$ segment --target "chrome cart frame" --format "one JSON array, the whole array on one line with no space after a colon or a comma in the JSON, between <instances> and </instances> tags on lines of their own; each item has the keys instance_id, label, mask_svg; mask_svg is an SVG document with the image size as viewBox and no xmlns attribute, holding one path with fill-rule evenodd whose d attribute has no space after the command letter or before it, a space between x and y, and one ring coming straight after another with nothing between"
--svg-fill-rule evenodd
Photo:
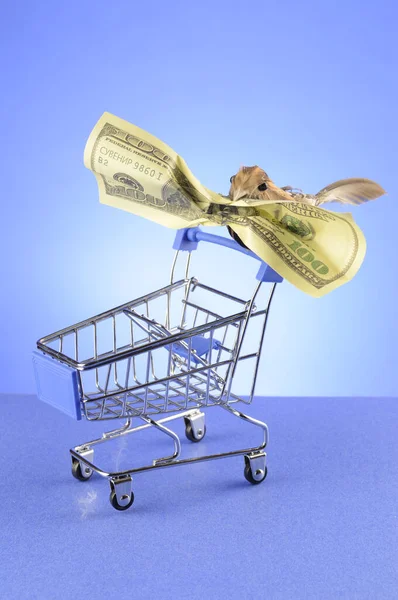
<instances>
[{"instance_id":1,"label":"chrome cart frame","mask_svg":"<svg viewBox=\"0 0 398 600\"><path fill-rule=\"evenodd\" d=\"M251 484L258 484L265 479L267 472L265 448L268 442L268 428L266 424L237 410L233 405L239 402L250 404L254 394L261 351L270 307L276 285L282 278L265 263L261 263L254 292L248 301L204 284L189 275L191 253L201 240L229 247L259 260L257 256L232 240L203 232L198 228L178 230L173 247L176 251L172 268L170 284L156 291L56 332L39 340L33 358L39 398L75 418L95 421L126 419L125 425L70 450L74 477L86 482L95 472L109 480L111 490L110 503L118 510L125 510L133 504L132 475L156 469L241 455L245 458L244 475ZM179 436L167 426L172 420L184 418L186 438L195 443L202 440L206 432L204 407L216 406L262 430L262 443L257 446L191 458L181 458L181 442ZM94 464L94 445L153 427L173 439L173 454L153 460L150 464L129 470L108 472ZM242 397L233 392L233 384L237 369L243 366L253 373L249 395ZM181 251L188 252L184 279L174 282L177 259ZM259 310L255 303L263 283L268 283L270 288L265 308ZM133 416L145 423L132 428ZM165 413L177 413L159 420L153 416ZM246 335L253 323L256 335Z\"/></svg>"}]
</instances>

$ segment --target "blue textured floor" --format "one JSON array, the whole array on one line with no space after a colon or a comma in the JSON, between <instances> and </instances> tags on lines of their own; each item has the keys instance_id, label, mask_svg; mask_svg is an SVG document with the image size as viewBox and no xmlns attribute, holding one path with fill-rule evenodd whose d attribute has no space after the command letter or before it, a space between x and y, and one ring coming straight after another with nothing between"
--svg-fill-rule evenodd
<instances>
[{"instance_id":1,"label":"blue textured floor","mask_svg":"<svg viewBox=\"0 0 398 600\"><path fill-rule=\"evenodd\" d=\"M2 469L0 528L1 536L1 596L8 599L159 598L336 599L394 599L398 597L398 493L398 454L397 433L398 399L256 399L247 412L269 423L268 479L259 486L250 486L243 477L243 457L137 474L133 483L135 503L127 512L117 512L110 506L108 482L97 476L82 484L71 477L68 448L98 436L103 428L100 424L76 422L32 397L0 396L2 429L0 446ZM192 455L241 446L259 440L255 431L214 407L207 411L207 437L199 444L183 443L184 450ZM126 467L164 454L170 447L158 432L148 431L100 447L96 459L101 465ZM112 429L112 423L105 423L105 428Z\"/></svg>"}]
</instances>

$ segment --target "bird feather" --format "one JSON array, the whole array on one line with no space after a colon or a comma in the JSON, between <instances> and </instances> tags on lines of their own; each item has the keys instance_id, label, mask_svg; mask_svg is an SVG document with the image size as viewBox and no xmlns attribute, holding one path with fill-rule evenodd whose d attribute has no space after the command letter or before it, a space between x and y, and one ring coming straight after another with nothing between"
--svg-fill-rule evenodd
<instances>
[{"instance_id":1,"label":"bird feather","mask_svg":"<svg viewBox=\"0 0 398 600\"><path fill-rule=\"evenodd\" d=\"M378 184L372 180L361 178L351 178L337 181L320 190L316 195L318 205L331 202L338 202L344 204L351 204L358 205L377 198L385 194L385 190Z\"/></svg>"}]
</instances>

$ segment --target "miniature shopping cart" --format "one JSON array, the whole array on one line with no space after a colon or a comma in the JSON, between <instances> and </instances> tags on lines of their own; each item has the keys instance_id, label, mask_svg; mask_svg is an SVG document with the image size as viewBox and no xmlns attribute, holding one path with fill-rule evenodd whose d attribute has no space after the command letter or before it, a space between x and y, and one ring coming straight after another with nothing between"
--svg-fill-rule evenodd
<instances>
[{"instance_id":1,"label":"miniature shopping cart","mask_svg":"<svg viewBox=\"0 0 398 600\"><path fill-rule=\"evenodd\" d=\"M205 284L189 275L191 254L201 240L225 246L260 260L257 256L230 239L202 232L199 228L178 230L173 247L176 251L172 268L170 284L151 293L39 339L33 359L39 398L78 420L83 417L89 421L127 419L122 427L105 433L99 438L71 449L72 475L79 480L87 481L95 472L109 480L111 490L110 503L118 510L125 510L133 504L132 475L160 468L241 455L245 459L244 475L251 484L263 482L267 474L265 447L268 441L268 425L237 410L234 405L239 402L250 404L254 393L260 357L270 306L276 285L282 278L261 260L254 292L248 301ZM259 446L191 458L181 458L181 442L179 436L167 426L173 419L184 418L186 437L193 442L202 441L206 432L204 407L216 406L262 429L262 442ZM151 427L161 431L172 439L175 448L171 455L156 459L144 466L123 471L107 472L94 464L94 446ZM241 366L245 382L250 375L249 396L241 396L234 392L233 384ZM180 252L186 252L185 277L178 281L173 281ZM255 306L262 284L268 284L265 306ZM136 417L145 423L132 428L132 420ZM164 418L154 418L165 413L176 413Z\"/></svg>"}]
</instances>

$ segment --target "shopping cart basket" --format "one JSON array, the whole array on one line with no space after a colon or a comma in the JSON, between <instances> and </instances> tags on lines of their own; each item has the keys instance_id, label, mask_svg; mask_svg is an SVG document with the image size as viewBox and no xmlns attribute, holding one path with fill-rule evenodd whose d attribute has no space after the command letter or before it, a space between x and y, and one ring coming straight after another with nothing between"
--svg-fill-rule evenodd
<instances>
[{"instance_id":1,"label":"shopping cart basket","mask_svg":"<svg viewBox=\"0 0 398 600\"><path fill-rule=\"evenodd\" d=\"M33 358L38 397L78 420L82 418L91 421L127 419L123 427L104 433L101 437L71 449L72 473L78 480L87 481L95 472L108 479L111 487L110 502L118 510L125 510L133 504L132 477L135 473L220 458L243 455L245 460L244 475L251 484L263 482L267 474L265 447L268 441L268 429L266 424L237 410L233 405L239 402L250 404L254 393L262 345L270 306L276 285L282 278L265 263L261 263L254 292L249 300L244 300L205 284L189 275L191 252L197 248L199 240L226 246L260 260L257 256L230 239L202 232L199 228L178 230L173 247L176 251L172 267L170 284L149 294L58 331L39 340ZM180 458L181 444L179 436L165 425L177 418L184 418L186 438L195 443L202 440L206 432L204 407L217 406L262 429L262 442L259 446L191 458ZM94 464L94 446L151 427L156 428L172 439L175 448L171 455L153 460L151 464L123 471L107 472ZM241 396L233 392L234 376L242 365L251 375L249 396ZM184 278L174 282L178 255L187 251ZM263 283L269 283L269 292L265 307L257 308L255 301ZM132 428L133 417L138 418L145 423ZM250 324L254 325L255 335L247 335ZM164 413L176 413L165 418L154 419Z\"/></svg>"}]
</instances>

